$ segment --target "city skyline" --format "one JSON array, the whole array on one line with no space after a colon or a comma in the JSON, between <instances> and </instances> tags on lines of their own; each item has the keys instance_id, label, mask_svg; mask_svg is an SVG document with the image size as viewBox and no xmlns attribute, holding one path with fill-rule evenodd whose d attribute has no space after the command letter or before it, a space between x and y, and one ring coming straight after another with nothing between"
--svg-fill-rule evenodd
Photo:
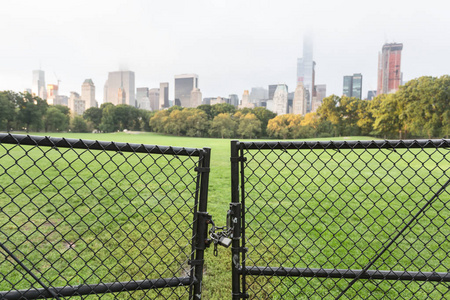
<instances>
[{"instance_id":1,"label":"city skyline","mask_svg":"<svg viewBox=\"0 0 450 300\"><path fill-rule=\"evenodd\" d=\"M226 97L230 94L242 95L243 91L272 84L284 83L294 90L296 86L296 60L302 56L303 36L308 30L312 31L316 77L315 82L327 85L327 94L342 94L342 76L361 72L364 77L362 93L364 99L368 90L377 90L377 73L378 53L384 43L403 42L402 69L404 82L422 76L439 76L449 73L450 63L447 57L448 42L445 34L450 28L450 22L438 2L425 6L418 3L394 3L382 1L369 9L355 1L348 1L347 5L326 1L319 3L285 1L277 4L261 1L249 1L245 3L234 1L206 1L159 3L132 1L89 2L81 0L76 4L51 1L44 5L30 1L5 3L0 16L0 26L13 29L5 32L5 43L1 50L0 89L20 91L30 88L30 70L42 69L46 72L45 84L59 84L59 95L69 95L71 91L79 91L80 82L91 77L97 88L96 96L101 105L103 97L103 84L111 70L133 70L136 75L136 87L146 86L156 89L162 81L173 84L173 75L196 72L201 78L201 91L204 97ZM169 90L169 98L173 101L173 86ZM153 11L163 12L155 15Z\"/></svg>"}]
</instances>

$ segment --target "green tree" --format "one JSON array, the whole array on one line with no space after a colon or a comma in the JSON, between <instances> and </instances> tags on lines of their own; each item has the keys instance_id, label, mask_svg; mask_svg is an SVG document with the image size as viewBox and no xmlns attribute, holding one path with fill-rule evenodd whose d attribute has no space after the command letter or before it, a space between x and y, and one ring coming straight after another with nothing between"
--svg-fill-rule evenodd
<instances>
[{"instance_id":1,"label":"green tree","mask_svg":"<svg viewBox=\"0 0 450 300\"><path fill-rule=\"evenodd\" d=\"M261 122L253 113L249 113L239 119L239 125L237 131L238 134L245 138L247 137L251 139L252 137L256 137L261 131Z\"/></svg>"},{"instance_id":2,"label":"green tree","mask_svg":"<svg viewBox=\"0 0 450 300\"><path fill-rule=\"evenodd\" d=\"M84 111L83 117L86 121L90 122L95 129L99 129L100 127L101 122L102 118L102 108L92 107L91 107Z\"/></svg>"},{"instance_id":3,"label":"green tree","mask_svg":"<svg viewBox=\"0 0 450 300\"><path fill-rule=\"evenodd\" d=\"M119 123L117 119L116 118L115 112L116 108L112 103L105 103L101 105L102 111L102 119L100 126L100 130L106 132L113 132L118 130L119 128Z\"/></svg>"},{"instance_id":4,"label":"green tree","mask_svg":"<svg viewBox=\"0 0 450 300\"><path fill-rule=\"evenodd\" d=\"M211 124L210 133L211 135L216 136L223 138L230 138L235 136L237 123L236 122L229 113L221 113L214 118Z\"/></svg>"},{"instance_id":5,"label":"green tree","mask_svg":"<svg viewBox=\"0 0 450 300\"><path fill-rule=\"evenodd\" d=\"M24 93L26 94L21 94L21 96L17 98L17 105L19 110L18 113L18 117L19 121L23 124L28 133L32 124L38 132L42 126L42 121L48 106L47 102L38 97L34 97L28 93Z\"/></svg>"},{"instance_id":6,"label":"green tree","mask_svg":"<svg viewBox=\"0 0 450 300\"><path fill-rule=\"evenodd\" d=\"M291 123L293 118L295 118L295 115L291 114L282 114L284 115L279 115L272 119L268 121L267 132L270 137L272 137L286 139L286 138L291 137L290 133L290 127L292 127Z\"/></svg>"},{"instance_id":7,"label":"green tree","mask_svg":"<svg viewBox=\"0 0 450 300\"><path fill-rule=\"evenodd\" d=\"M275 118L276 116L276 114L271 111L268 110L263 107L257 107L253 109L252 108L252 112L261 122L261 136L266 136L267 134L267 127L269 120Z\"/></svg>"},{"instance_id":8,"label":"green tree","mask_svg":"<svg viewBox=\"0 0 450 300\"><path fill-rule=\"evenodd\" d=\"M62 131L66 131L69 127L70 118L69 115L70 112L68 107L63 106L59 105L49 106L45 114L44 119L44 128L46 132L51 131L56 131L54 132Z\"/></svg>"},{"instance_id":9,"label":"green tree","mask_svg":"<svg viewBox=\"0 0 450 300\"><path fill-rule=\"evenodd\" d=\"M89 132L87 123L86 122L81 116L75 116L72 120L70 126L72 132L78 133L82 133Z\"/></svg>"},{"instance_id":10,"label":"green tree","mask_svg":"<svg viewBox=\"0 0 450 300\"><path fill-rule=\"evenodd\" d=\"M342 133L342 128L343 124L342 123L341 112L339 108L340 99L341 98L335 95L330 96L323 99L322 104L317 110L317 114L321 123L327 121L332 124L332 130L331 134L335 136L340 136Z\"/></svg>"},{"instance_id":11,"label":"green tree","mask_svg":"<svg viewBox=\"0 0 450 300\"><path fill-rule=\"evenodd\" d=\"M4 92L0 92L0 128L4 128L7 132L9 132L16 117L16 109L15 111L16 103L16 99L20 97L21 96L11 91L2 91Z\"/></svg>"}]
</instances>

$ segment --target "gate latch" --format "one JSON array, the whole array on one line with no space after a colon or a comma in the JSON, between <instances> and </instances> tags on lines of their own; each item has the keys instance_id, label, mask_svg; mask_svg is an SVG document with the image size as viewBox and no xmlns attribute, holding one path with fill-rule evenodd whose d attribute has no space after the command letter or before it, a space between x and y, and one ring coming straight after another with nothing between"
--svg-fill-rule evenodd
<instances>
[{"instance_id":1,"label":"gate latch","mask_svg":"<svg viewBox=\"0 0 450 300\"><path fill-rule=\"evenodd\" d=\"M209 234L211 239L214 244L214 253L213 251L214 256L217 256L218 254L217 246L219 245L223 246L227 248L231 245L232 241L231 236L233 231L233 227L231 225L231 213L230 209L227 213L227 225L225 226L215 226L214 221L213 223L212 219L208 220L212 226L209 231Z\"/></svg>"}]
</instances>

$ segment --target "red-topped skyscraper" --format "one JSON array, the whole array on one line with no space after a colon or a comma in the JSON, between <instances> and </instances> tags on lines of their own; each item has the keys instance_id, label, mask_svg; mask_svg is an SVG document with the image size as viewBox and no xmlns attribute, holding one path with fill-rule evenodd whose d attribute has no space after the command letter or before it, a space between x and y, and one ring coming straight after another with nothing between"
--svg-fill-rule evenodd
<instances>
[{"instance_id":1,"label":"red-topped skyscraper","mask_svg":"<svg viewBox=\"0 0 450 300\"><path fill-rule=\"evenodd\" d=\"M378 69L378 76L377 95L384 94L393 93L397 91L402 82L401 63L401 52L404 44L398 43L392 43L390 44L384 44L382 50L383 51L379 54Z\"/></svg>"}]
</instances>

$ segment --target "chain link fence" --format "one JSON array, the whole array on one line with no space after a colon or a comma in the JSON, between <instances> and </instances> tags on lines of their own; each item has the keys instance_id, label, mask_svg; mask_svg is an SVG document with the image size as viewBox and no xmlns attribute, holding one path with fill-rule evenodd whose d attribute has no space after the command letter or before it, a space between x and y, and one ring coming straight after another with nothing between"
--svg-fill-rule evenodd
<instances>
[{"instance_id":1,"label":"chain link fence","mask_svg":"<svg viewBox=\"0 0 450 300\"><path fill-rule=\"evenodd\" d=\"M206 208L207 179L205 169L209 168L209 150L54 138L4 134L0 134L0 274L0 299L35 299L49 297L59 298L66 297L94 299L130 299L155 298L168 299L193 298L194 291L201 292L200 288L202 269L203 251L197 247L197 231L196 212Z\"/></svg>"},{"instance_id":2,"label":"chain link fence","mask_svg":"<svg viewBox=\"0 0 450 300\"><path fill-rule=\"evenodd\" d=\"M255 299L440 299L449 297L450 267L450 204L449 184L450 170L450 140L416 141L354 141L322 142L232 142L232 162L233 202L242 202L242 240L234 244L233 274L233 299L248 297Z\"/></svg>"}]
</instances>

